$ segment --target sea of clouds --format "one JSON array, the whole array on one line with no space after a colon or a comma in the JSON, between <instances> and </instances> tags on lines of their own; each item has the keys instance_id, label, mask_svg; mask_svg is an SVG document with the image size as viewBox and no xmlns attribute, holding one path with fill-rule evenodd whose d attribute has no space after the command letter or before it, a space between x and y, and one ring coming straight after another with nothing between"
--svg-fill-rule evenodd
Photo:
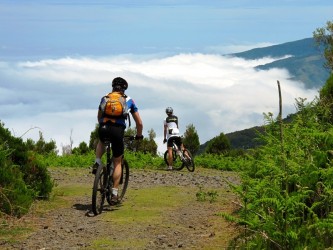
<instances>
[{"instance_id":1,"label":"sea of clouds","mask_svg":"<svg viewBox=\"0 0 333 250\"><path fill-rule=\"evenodd\" d=\"M163 143L163 120L165 116L165 107L172 106L175 114L179 117L180 129L183 134L188 124L194 124L202 144L223 132L228 133L264 124L263 113L271 112L277 117L279 99L278 95L277 80L281 82L283 105L283 117L295 111L295 99L301 97L312 101L319 92L315 89L306 89L302 82L292 81L289 72L283 69L257 70L256 66L272 62L278 58L263 58L259 60L247 60L240 58L210 54L193 53L168 56L158 55L121 55L106 57L69 57L29 61L0 61L0 119L13 135L25 139L30 138L38 140L41 131L46 141L55 140L60 153L62 146L69 145L72 138L74 147L83 141L89 143L90 132L94 130L97 120L97 110L100 98L111 90L111 82L114 77L121 76L129 82L129 88L126 93L134 99L139 108L144 124L144 135L147 136L147 131L153 129L157 136L155 140L159 146L159 153L166 149Z\"/></svg>"}]
</instances>

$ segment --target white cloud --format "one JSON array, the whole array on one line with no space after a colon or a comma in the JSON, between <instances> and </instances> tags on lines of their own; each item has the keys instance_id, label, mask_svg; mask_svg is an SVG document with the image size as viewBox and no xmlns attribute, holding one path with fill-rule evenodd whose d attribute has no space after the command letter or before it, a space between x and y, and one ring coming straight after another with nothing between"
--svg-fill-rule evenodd
<instances>
[{"instance_id":1,"label":"white cloud","mask_svg":"<svg viewBox=\"0 0 333 250\"><path fill-rule=\"evenodd\" d=\"M15 132L15 136L20 136L33 127L40 127L46 140L54 139L59 146L69 144L71 129L75 147L82 141L89 143L90 132L95 128L97 108L101 96L107 93L111 88L110 83L114 77L121 76L128 80L129 86L127 94L134 98L139 107L144 124L144 132L147 137L147 130L154 129L157 135L156 141L159 145L159 151L165 151L165 145L162 145L164 111L167 106L172 106L179 117L182 133L187 125L193 124L197 130L201 144L222 132L227 133L263 124L262 112L271 112L276 115L278 111L278 99L277 80L281 82L283 101L284 115L294 112L295 98L302 97L311 100L317 95L317 90L306 90L302 83L291 81L289 73L285 70L275 69L264 71L254 69L256 65L267 63L276 60L271 58L265 58L258 60L246 60L239 58L233 58L210 54L180 54L174 56L153 58L130 55L117 56L106 58L62 58L55 60L47 60L13 63L2 62L0 68L1 94L0 109L1 119L10 130ZM33 129L23 137L38 140L38 129Z\"/></svg>"}]
</instances>

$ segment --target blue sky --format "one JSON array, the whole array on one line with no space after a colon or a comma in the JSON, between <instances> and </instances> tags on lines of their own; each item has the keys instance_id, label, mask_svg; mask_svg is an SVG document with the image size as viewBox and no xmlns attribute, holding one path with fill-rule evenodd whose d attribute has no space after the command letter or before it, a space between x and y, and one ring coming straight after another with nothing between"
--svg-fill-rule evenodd
<instances>
[{"instance_id":1,"label":"blue sky","mask_svg":"<svg viewBox=\"0 0 333 250\"><path fill-rule=\"evenodd\" d=\"M325 0L317 0L245 1L236 0L222 1L153 1L107 1L59 1L55 0L31 1L2 1L0 3L0 30L3 35L0 39L2 55L24 55L33 56L40 55L49 56L60 55L64 56L73 55L98 55L128 53L138 54L167 52L171 53L190 52L230 52L222 50L222 46L250 46L263 43L283 43L312 36L314 29L322 26L331 16L333 4Z\"/></svg>"},{"instance_id":2,"label":"blue sky","mask_svg":"<svg viewBox=\"0 0 333 250\"><path fill-rule=\"evenodd\" d=\"M332 20L333 2L325 0L289 0L271 1L267 0L189 1L163 1L159 0L133 1L94 0L80 1L50 0L36 1L0 0L0 120L18 137L33 127L24 137L38 139L38 129L42 131L45 139L55 139L59 147L69 144L71 130L75 146L82 141L87 142L96 122L96 110L100 97L110 90L110 83L114 77L121 76L127 79L130 85L128 93L138 103L145 126L145 135L150 128L155 130L160 152L166 147L159 144L162 140L162 127L165 107L173 106L184 131L187 124L193 124L197 129L201 144L222 132L226 133L263 124L263 112L277 112L276 80L280 80L284 91L285 113L294 112L294 99L298 97L314 98L318 90L306 90L301 83L290 81L289 72L277 69L259 72L253 69L256 65L276 60L268 57L257 61L249 61L222 56L225 54L312 37L312 33L316 28L325 26L326 22Z\"/></svg>"}]
</instances>

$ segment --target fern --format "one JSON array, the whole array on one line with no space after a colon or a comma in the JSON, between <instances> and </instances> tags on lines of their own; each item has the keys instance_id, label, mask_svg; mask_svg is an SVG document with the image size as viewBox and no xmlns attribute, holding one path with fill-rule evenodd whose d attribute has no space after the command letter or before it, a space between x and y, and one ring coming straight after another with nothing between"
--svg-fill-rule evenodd
<instances>
[{"instance_id":1,"label":"fern","mask_svg":"<svg viewBox=\"0 0 333 250\"><path fill-rule=\"evenodd\" d=\"M261 249L320 249L332 246L333 232L333 167L332 163L333 157L333 127L322 114L328 113L315 101L306 104L304 99L299 99L296 104L298 111L289 124L283 124L281 128L271 114L265 115L266 124L266 130L261 136L263 143L261 147L250 154L245 165L241 167L241 173L242 183L238 188L234 188L239 195L240 205L237 215L231 216L222 215L228 220L238 225L242 230L231 244L234 248L254 249L254 245ZM281 132L283 128L283 141L281 141Z\"/></svg>"}]
</instances>

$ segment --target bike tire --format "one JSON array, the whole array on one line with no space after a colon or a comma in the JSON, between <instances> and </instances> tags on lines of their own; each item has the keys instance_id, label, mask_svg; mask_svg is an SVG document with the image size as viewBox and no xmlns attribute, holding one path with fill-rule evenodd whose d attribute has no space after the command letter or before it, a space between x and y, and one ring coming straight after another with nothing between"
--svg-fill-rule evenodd
<instances>
[{"instance_id":1,"label":"bike tire","mask_svg":"<svg viewBox=\"0 0 333 250\"><path fill-rule=\"evenodd\" d=\"M100 164L95 174L95 178L93 186L92 199L92 212L96 215L100 214L102 212L105 199L106 195L106 189L105 189L107 181L106 167L101 165Z\"/></svg>"},{"instance_id":2,"label":"bike tire","mask_svg":"<svg viewBox=\"0 0 333 250\"><path fill-rule=\"evenodd\" d=\"M184 164L182 162L180 158L173 149L172 153L173 151L173 170L179 171L183 169L184 168ZM164 154L164 160L167 166L169 166L168 159L168 150L166 150Z\"/></svg>"},{"instance_id":3,"label":"bike tire","mask_svg":"<svg viewBox=\"0 0 333 250\"><path fill-rule=\"evenodd\" d=\"M124 197L127 190L128 185L129 181L129 167L128 163L125 159L123 160L122 161L122 173L120 181L118 188L118 203L120 203ZM109 193L109 196L107 196L107 201L109 205L114 205L111 201L111 189L113 185L113 182L111 177L110 179L110 183L109 187L110 189L108 193Z\"/></svg>"},{"instance_id":4,"label":"bike tire","mask_svg":"<svg viewBox=\"0 0 333 250\"><path fill-rule=\"evenodd\" d=\"M164 154L164 161L167 166L169 166L168 159L168 150L166 150ZM173 152L172 150L173 154L173 161L175 161L177 156L174 150Z\"/></svg>"},{"instance_id":5,"label":"bike tire","mask_svg":"<svg viewBox=\"0 0 333 250\"><path fill-rule=\"evenodd\" d=\"M194 172L195 168L194 160L192 155L189 150L185 149L184 148L183 154L185 158L185 163L184 163L186 166L188 170L188 171L193 172Z\"/></svg>"}]
</instances>

